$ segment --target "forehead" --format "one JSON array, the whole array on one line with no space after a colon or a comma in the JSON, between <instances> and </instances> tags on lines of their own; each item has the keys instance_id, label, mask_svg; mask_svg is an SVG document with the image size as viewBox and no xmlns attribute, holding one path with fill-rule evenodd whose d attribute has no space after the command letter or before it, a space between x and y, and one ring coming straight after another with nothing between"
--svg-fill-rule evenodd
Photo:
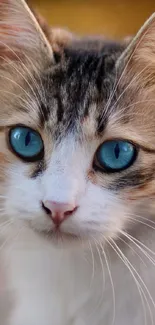
<instances>
[{"instance_id":1,"label":"forehead","mask_svg":"<svg viewBox=\"0 0 155 325\"><path fill-rule=\"evenodd\" d=\"M87 125L92 118L97 132L99 132L104 128L104 124L107 117L106 115L101 126L101 116L103 116L106 103L113 88L116 76L115 63L122 50L122 46L113 43L104 44L103 48L99 50L91 49L80 49L66 48L60 61L55 67L51 66L43 73L42 79L46 101L43 103L41 111L39 115L40 121L43 127L45 126L51 128L56 137L63 136L65 132L72 130L78 130L83 125Z\"/></svg>"}]
</instances>

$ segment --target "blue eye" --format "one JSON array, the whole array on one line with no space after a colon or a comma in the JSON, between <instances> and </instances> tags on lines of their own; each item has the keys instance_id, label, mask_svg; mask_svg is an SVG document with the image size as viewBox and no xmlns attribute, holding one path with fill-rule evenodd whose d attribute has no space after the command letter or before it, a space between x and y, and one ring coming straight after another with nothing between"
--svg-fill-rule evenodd
<instances>
[{"instance_id":1,"label":"blue eye","mask_svg":"<svg viewBox=\"0 0 155 325\"><path fill-rule=\"evenodd\" d=\"M18 126L11 129L9 134L9 138L10 144L12 149L18 156L27 161L36 161L42 158L43 152L43 142L41 136L35 131L27 127L22 126Z\"/></svg>"},{"instance_id":2,"label":"blue eye","mask_svg":"<svg viewBox=\"0 0 155 325\"><path fill-rule=\"evenodd\" d=\"M130 167L136 158L136 155L137 151L134 145L124 140L112 140L106 142L101 145L97 151L95 160L96 158L95 167L101 169L102 169L108 172L117 172L127 168Z\"/></svg>"}]
</instances>

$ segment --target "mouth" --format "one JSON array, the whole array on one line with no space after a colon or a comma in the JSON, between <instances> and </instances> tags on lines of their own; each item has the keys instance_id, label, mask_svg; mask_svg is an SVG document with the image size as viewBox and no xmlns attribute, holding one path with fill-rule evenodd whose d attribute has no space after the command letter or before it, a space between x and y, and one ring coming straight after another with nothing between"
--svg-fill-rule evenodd
<instances>
[{"instance_id":1,"label":"mouth","mask_svg":"<svg viewBox=\"0 0 155 325\"><path fill-rule=\"evenodd\" d=\"M39 234L45 238L45 239L53 241L55 243L61 243L75 241L79 241L80 239L81 238L77 235L70 233L66 233L62 231L58 228L56 228L52 230L45 230L39 231Z\"/></svg>"}]
</instances>

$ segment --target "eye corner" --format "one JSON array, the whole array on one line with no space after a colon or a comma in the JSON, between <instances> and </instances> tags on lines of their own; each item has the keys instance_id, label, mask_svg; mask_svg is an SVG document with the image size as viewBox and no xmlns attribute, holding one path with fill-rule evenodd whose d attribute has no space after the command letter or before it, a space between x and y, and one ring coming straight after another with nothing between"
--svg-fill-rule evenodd
<instances>
[{"instance_id":1,"label":"eye corner","mask_svg":"<svg viewBox=\"0 0 155 325\"><path fill-rule=\"evenodd\" d=\"M26 162L34 162L42 160L44 155L44 144L41 136L39 132L25 125L21 124L11 126L8 130L7 135L7 141L9 149L14 154L23 161ZM28 134L29 134L29 138L27 144L25 139ZM16 131L16 135L15 137L15 133Z\"/></svg>"},{"instance_id":2,"label":"eye corner","mask_svg":"<svg viewBox=\"0 0 155 325\"><path fill-rule=\"evenodd\" d=\"M131 166L133 165L137 158L139 150L139 148L136 144L129 140L123 139L112 139L104 142L99 146L94 156L93 163L93 169L97 172L99 172L109 174L120 172L121 172L127 169Z\"/></svg>"}]
</instances>

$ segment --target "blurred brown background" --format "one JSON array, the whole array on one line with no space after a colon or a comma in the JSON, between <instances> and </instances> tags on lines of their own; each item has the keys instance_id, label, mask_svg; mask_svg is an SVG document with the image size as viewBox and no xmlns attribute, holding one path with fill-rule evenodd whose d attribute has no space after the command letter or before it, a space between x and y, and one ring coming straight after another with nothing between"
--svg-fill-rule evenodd
<instances>
[{"instance_id":1,"label":"blurred brown background","mask_svg":"<svg viewBox=\"0 0 155 325\"><path fill-rule=\"evenodd\" d=\"M149 16L149 15L155 11L155 0L31 0L32 5L37 8L46 17L48 21L51 25L56 26L67 27L73 31L82 34L103 34L107 36L119 38L120 37L128 35L133 35L143 23Z\"/></svg>"}]
</instances>

